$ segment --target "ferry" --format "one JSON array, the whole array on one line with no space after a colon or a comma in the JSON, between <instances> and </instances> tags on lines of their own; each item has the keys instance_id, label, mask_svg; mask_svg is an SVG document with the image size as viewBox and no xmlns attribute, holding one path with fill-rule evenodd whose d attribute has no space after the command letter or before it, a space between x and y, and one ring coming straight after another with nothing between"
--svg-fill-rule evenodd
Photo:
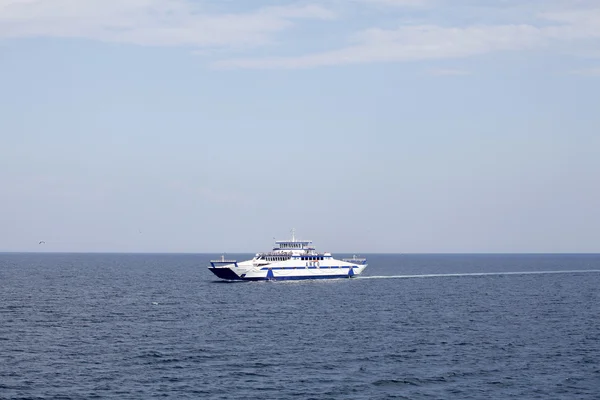
<instances>
[{"instance_id":1,"label":"ferry","mask_svg":"<svg viewBox=\"0 0 600 400\"><path fill-rule=\"evenodd\" d=\"M351 278L359 276L367 266L366 258L353 257L339 260L334 258L330 252L316 252L311 240L297 240L293 229L291 240L276 240L275 245L270 252L257 253L251 260L239 262L231 259L227 259L223 256L217 260L211 260L209 270L219 278L231 281L298 280L315 279L328 279Z\"/></svg>"}]
</instances>

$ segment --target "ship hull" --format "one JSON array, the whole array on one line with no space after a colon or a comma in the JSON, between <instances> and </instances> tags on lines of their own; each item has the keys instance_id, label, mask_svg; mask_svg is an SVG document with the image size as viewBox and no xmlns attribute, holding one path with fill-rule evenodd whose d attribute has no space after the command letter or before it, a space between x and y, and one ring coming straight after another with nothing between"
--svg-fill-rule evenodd
<instances>
[{"instance_id":1,"label":"ship hull","mask_svg":"<svg viewBox=\"0 0 600 400\"><path fill-rule=\"evenodd\" d=\"M247 269L233 266L209 267L208 269L219 278L230 281L271 281L313 280L332 279L344 279L358 277L368 265L352 265L347 266L316 268L295 267L289 268L253 268Z\"/></svg>"}]
</instances>

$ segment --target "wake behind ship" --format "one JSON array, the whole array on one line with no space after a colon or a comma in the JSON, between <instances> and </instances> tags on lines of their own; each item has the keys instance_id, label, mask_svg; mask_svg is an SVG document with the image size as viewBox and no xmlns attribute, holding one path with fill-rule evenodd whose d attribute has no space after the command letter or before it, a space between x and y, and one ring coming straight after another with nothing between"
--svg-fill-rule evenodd
<instances>
[{"instance_id":1,"label":"wake behind ship","mask_svg":"<svg viewBox=\"0 0 600 400\"><path fill-rule=\"evenodd\" d=\"M336 259L328 252L321 253L316 251L310 240L297 240L292 230L292 240L277 240L271 252L256 253L254 258L239 263L235 260L228 260L223 257L219 260L211 260L209 270L218 277L225 280L246 280L250 281L267 280L290 280L351 278L360 275L367 266L365 258Z\"/></svg>"}]
</instances>

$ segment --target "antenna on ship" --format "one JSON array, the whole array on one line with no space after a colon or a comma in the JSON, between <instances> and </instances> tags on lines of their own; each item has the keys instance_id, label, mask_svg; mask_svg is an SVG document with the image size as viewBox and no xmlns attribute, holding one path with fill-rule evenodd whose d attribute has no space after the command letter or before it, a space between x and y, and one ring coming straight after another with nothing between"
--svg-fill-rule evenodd
<instances>
[{"instance_id":1,"label":"antenna on ship","mask_svg":"<svg viewBox=\"0 0 600 400\"><path fill-rule=\"evenodd\" d=\"M295 242L295 228L292 228L291 232L292 234L292 242Z\"/></svg>"}]
</instances>

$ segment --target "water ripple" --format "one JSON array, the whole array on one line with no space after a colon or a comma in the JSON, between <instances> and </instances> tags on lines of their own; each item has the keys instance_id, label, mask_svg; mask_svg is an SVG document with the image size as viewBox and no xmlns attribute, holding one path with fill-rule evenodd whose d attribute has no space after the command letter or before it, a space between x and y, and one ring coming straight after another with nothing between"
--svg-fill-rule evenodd
<instances>
[{"instance_id":1,"label":"water ripple","mask_svg":"<svg viewBox=\"0 0 600 400\"><path fill-rule=\"evenodd\" d=\"M95 398L140 399L163 397L182 399L212 398L309 399L395 399L446 398L469 399L512 398L595 399L600 388L600 324L597 317L600 313L600 255L449 256L372 255L366 277L327 282L217 284L204 265L213 255L54 255L0 254L0 399L70 399Z\"/></svg>"}]
</instances>

